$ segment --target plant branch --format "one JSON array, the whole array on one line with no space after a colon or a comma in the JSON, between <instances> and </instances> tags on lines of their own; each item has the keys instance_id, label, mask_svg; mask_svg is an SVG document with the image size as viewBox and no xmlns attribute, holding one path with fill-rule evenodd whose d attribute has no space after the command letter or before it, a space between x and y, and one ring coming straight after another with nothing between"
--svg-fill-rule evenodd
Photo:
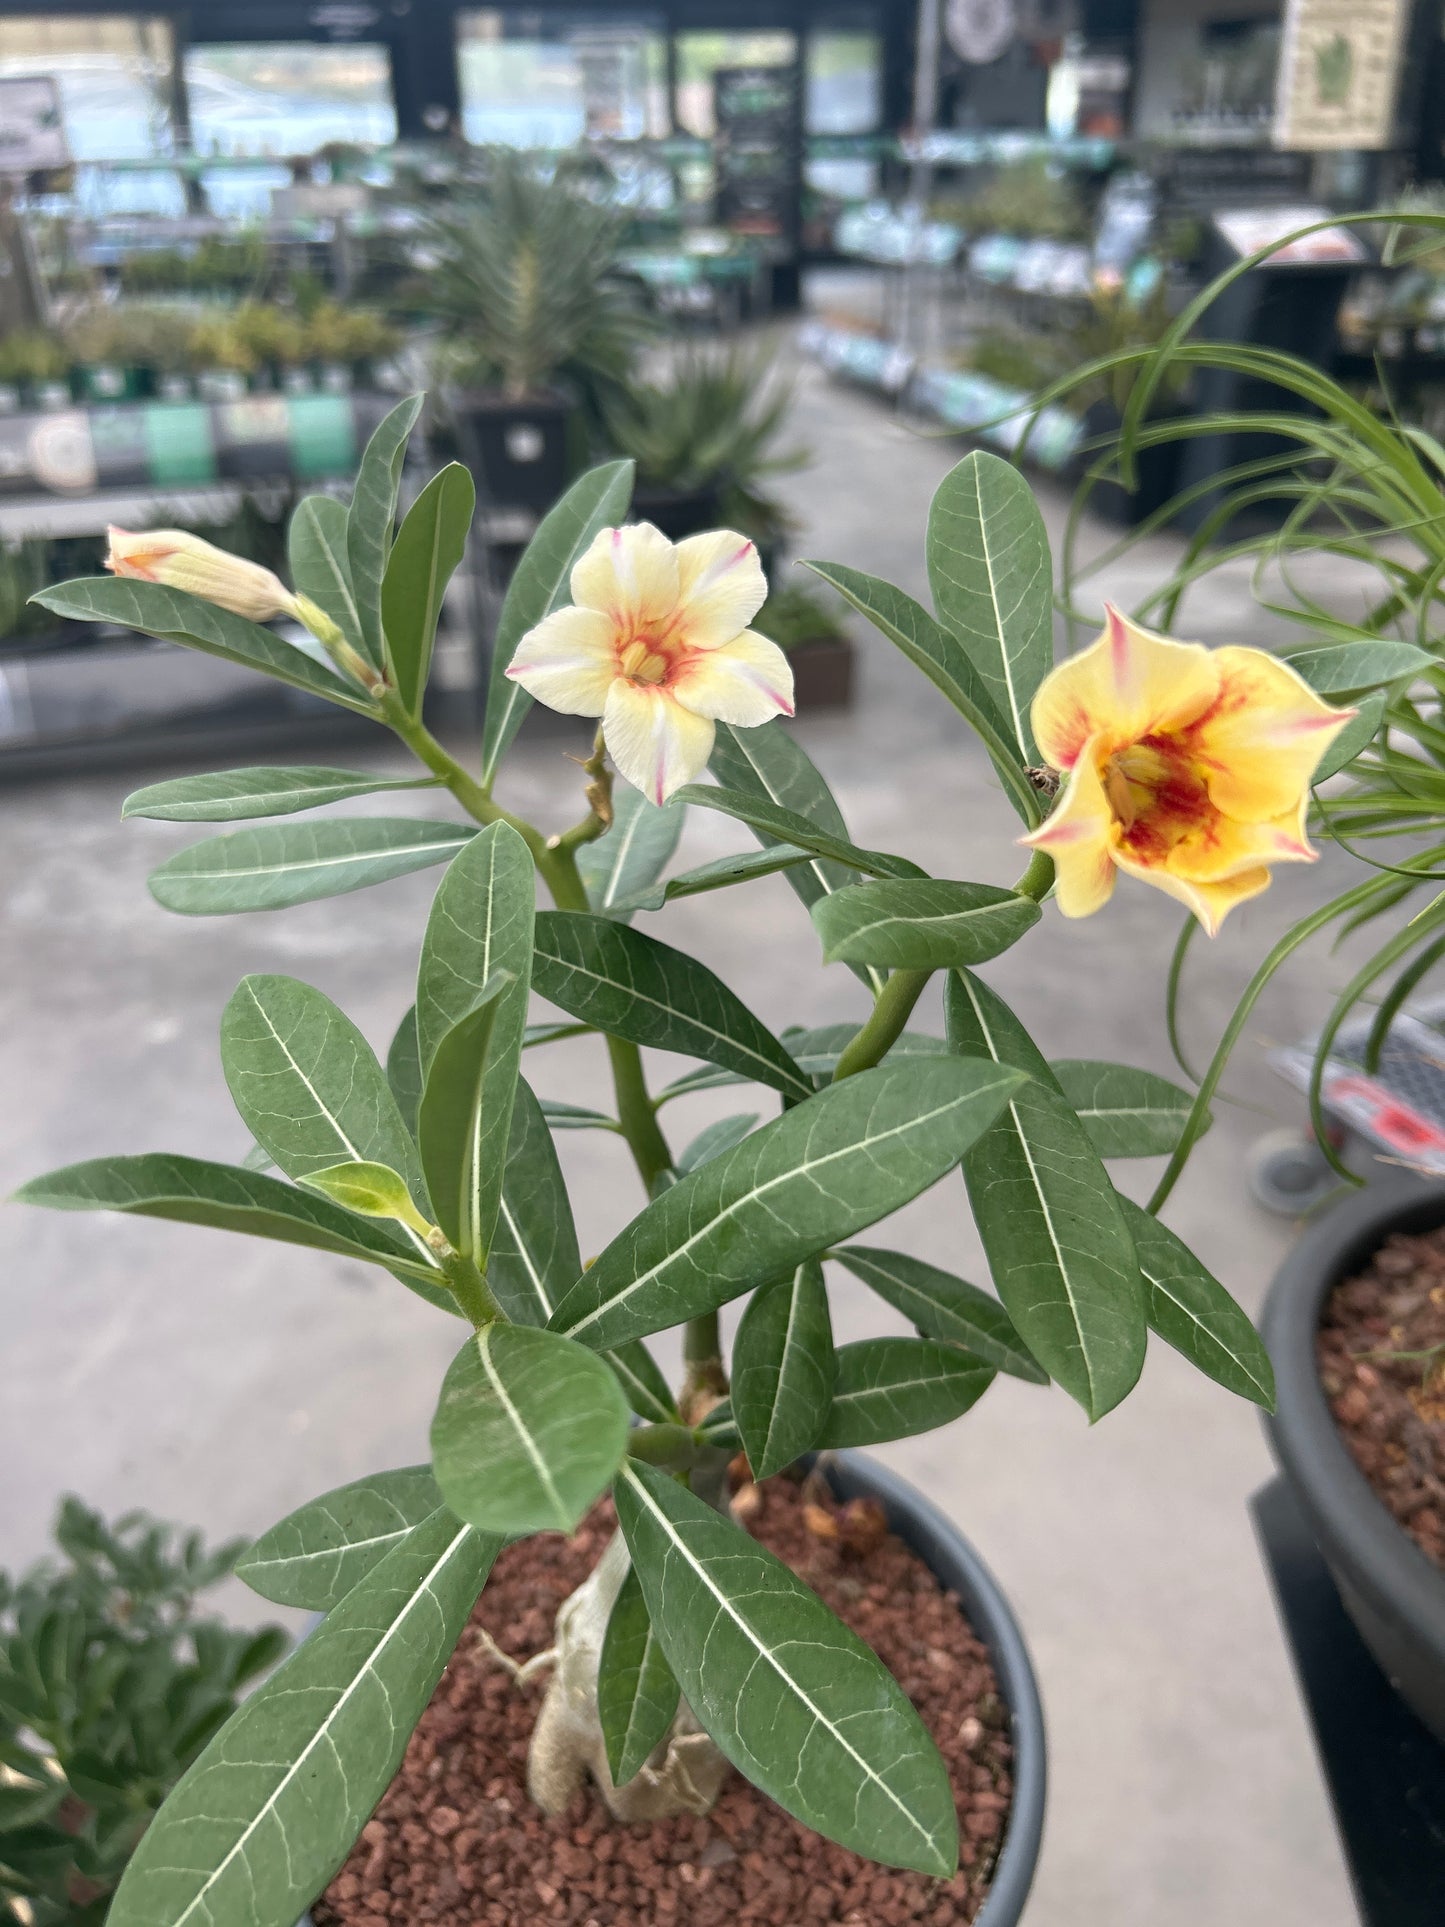
<instances>
[{"instance_id":1,"label":"plant branch","mask_svg":"<svg viewBox=\"0 0 1445 1927\"><path fill-rule=\"evenodd\" d=\"M889 978L877 998L873 1012L840 1055L834 1073L834 1082L877 1065L901 1035L918 1000L933 973L929 970L897 970Z\"/></svg>"}]
</instances>

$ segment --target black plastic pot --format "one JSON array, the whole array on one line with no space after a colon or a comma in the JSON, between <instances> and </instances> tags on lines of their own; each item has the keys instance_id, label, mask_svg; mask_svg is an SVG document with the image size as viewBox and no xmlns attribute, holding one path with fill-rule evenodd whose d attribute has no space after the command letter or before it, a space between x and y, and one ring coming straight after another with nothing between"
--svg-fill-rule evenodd
<instances>
[{"instance_id":1,"label":"black plastic pot","mask_svg":"<svg viewBox=\"0 0 1445 1927\"><path fill-rule=\"evenodd\" d=\"M972 1628L988 1650L1009 1715L1013 1755L1013 1797L1002 1846L992 1874L988 1895L973 1927L1014 1927L1021 1920L1040 1852L1046 1797L1046 1747L1041 1698L1022 1634L1004 1594L970 1543L949 1519L902 1478L858 1452L846 1451L828 1455L817 1464L840 1499L870 1497L882 1501L892 1529L958 1600ZM308 1915L299 1927L312 1927ZM779 1920L773 1927L793 1927Z\"/></svg>"},{"instance_id":2,"label":"black plastic pot","mask_svg":"<svg viewBox=\"0 0 1445 1927\"><path fill-rule=\"evenodd\" d=\"M1379 1500L1348 1452L1330 1413L1316 1367L1315 1340L1322 1309L1333 1286L1362 1268L1391 1232L1419 1233L1445 1225L1445 1184L1398 1175L1372 1184L1327 1213L1301 1238L1275 1277L1261 1326L1277 1377L1277 1412L1266 1424L1270 1445L1329 1566L1349 1615L1384 1673L1414 1712L1445 1744L1445 1575L1425 1556Z\"/></svg>"},{"instance_id":3,"label":"black plastic pot","mask_svg":"<svg viewBox=\"0 0 1445 1927\"><path fill-rule=\"evenodd\" d=\"M513 402L494 390L461 391L450 398L461 446L482 500L495 506L523 508L539 515L551 507L566 488L569 471L569 426L573 410L566 398L551 393Z\"/></svg>"},{"instance_id":4,"label":"black plastic pot","mask_svg":"<svg viewBox=\"0 0 1445 1927\"><path fill-rule=\"evenodd\" d=\"M688 490L681 490L639 483L634 492L632 514L636 521L650 523L672 541L719 528L722 519L719 490L711 486Z\"/></svg>"}]
</instances>

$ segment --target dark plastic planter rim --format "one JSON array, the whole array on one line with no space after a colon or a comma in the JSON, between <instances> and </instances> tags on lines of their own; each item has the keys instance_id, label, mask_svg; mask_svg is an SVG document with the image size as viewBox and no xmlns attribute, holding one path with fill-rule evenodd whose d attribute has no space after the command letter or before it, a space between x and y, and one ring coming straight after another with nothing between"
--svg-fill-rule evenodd
<instances>
[{"instance_id":1,"label":"dark plastic planter rim","mask_svg":"<svg viewBox=\"0 0 1445 1927\"><path fill-rule=\"evenodd\" d=\"M1349 1581L1375 1610L1402 1620L1445 1669L1445 1579L1377 1497L1339 1435L1316 1370L1314 1339L1325 1297L1336 1284L1362 1266L1392 1231L1423 1231L1445 1225L1445 1184L1402 1175L1378 1181L1330 1210L1299 1240L1274 1278L1263 1315L1262 1331L1278 1383L1277 1412L1264 1420L1272 1450L1311 1515L1328 1554L1347 1566Z\"/></svg>"},{"instance_id":2,"label":"dark plastic planter rim","mask_svg":"<svg viewBox=\"0 0 1445 1927\"><path fill-rule=\"evenodd\" d=\"M900 1476L857 1451L828 1454L817 1464L841 1499L862 1496L880 1498L888 1513L890 1526L959 1601L969 1622L989 1652L1009 1714L1013 1752L1013 1794L1004 1837L986 1900L972 1927L1015 1927L1022 1917L1040 1854L1046 1797L1046 1745L1041 1697L1022 1633L1004 1593L976 1551L952 1520ZM308 1914L299 1927L312 1927Z\"/></svg>"}]
</instances>

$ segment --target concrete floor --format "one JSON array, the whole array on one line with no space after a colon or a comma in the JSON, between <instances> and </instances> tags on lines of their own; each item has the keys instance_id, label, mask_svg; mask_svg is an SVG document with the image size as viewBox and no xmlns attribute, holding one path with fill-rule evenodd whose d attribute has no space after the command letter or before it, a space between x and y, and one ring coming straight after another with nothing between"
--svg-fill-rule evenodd
<instances>
[{"instance_id":1,"label":"concrete floor","mask_svg":"<svg viewBox=\"0 0 1445 1927\"><path fill-rule=\"evenodd\" d=\"M1006 1381L963 1424L882 1452L947 1509L977 1543L1017 1606L1040 1674L1051 1734L1051 1808L1031 1927L1342 1927L1354 1917L1321 1785L1244 1507L1270 1469L1256 1414L1156 1346L1139 1392L1092 1432L1066 1396ZM39 1553L57 1496L69 1489L112 1511L136 1504L219 1533L258 1531L303 1498L371 1469L417 1461L456 1328L386 1279L335 1259L177 1226L16 1210L0 1214L6 1393L0 1412L0 1565ZM194 831L117 819L121 795L152 772L68 781L0 794L0 877L8 942L0 996L0 1185L102 1151L163 1147L236 1158L248 1147L219 1073L215 1025L235 981L252 969L296 973L336 997L382 1049L405 1004L433 874L281 914L192 922L166 916L145 893L144 874ZM935 873L1006 882L1018 871L1014 824L985 763L948 709L882 640L860 631L861 698L854 712L800 725L862 844L908 852ZM1161 986L1178 912L1158 894L1125 882L1109 912L1078 926L1054 915L989 972L1048 1050L1168 1068ZM804 373L798 422L815 458L788 486L803 527L795 552L837 556L923 591L922 530L930 493L959 451ZM1231 1096L1169 1209L1169 1220L1252 1310L1290 1237L1247 1198L1242 1161L1252 1137L1299 1108L1259 1061L1261 1044L1306 1029L1347 970L1319 950L1298 961L1263 1003L1228 1082ZM779 878L677 905L644 926L700 953L773 1026L862 1016L861 989L842 966L820 972L811 927ZM1207 1050L1255 961L1286 922L1339 885L1350 865L1339 858L1283 877L1190 964L1187 1032ZM590 1134L562 1138L585 1249L597 1249L637 1207L619 1144ZM983 1269L956 1178L909 1207L886 1239L975 1277ZM572 818L578 778L553 739L524 743L506 777L505 801L551 824ZM585 1103L606 1099L600 1051L586 1042L540 1052L528 1064L541 1089ZM1184 631L1214 642L1258 636L1244 576L1214 582ZM858 1284L837 1277L834 1317L845 1338L888 1328L888 1317ZM1127 603L1167 568L1173 545L1161 539L1110 572L1104 585ZM735 826L695 811L683 855L694 863L740 845ZM677 1142L741 1101L725 1091L691 1098L666 1115ZM1061 528L1067 499L1045 490L1050 525ZM1147 1189L1150 1167L1126 1169L1130 1190Z\"/></svg>"}]
</instances>

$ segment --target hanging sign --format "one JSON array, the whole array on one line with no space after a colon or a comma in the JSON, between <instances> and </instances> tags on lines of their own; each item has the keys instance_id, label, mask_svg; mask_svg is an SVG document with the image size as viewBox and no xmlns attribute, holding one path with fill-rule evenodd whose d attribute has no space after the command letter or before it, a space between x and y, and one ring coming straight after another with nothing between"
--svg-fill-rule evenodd
<instances>
[{"instance_id":1,"label":"hanging sign","mask_svg":"<svg viewBox=\"0 0 1445 1927\"><path fill-rule=\"evenodd\" d=\"M1014 42L1018 33L1018 19L1015 0L948 0L944 21L944 30L950 46L961 59L972 66L988 64L1002 57Z\"/></svg>"},{"instance_id":2,"label":"hanging sign","mask_svg":"<svg viewBox=\"0 0 1445 1927\"><path fill-rule=\"evenodd\" d=\"M1274 146L1294 150L1379 150L1393 145L1401 64L1410 7L1407 0L1288 0L1276 102Z\"/></svg>"}]
</instances>

